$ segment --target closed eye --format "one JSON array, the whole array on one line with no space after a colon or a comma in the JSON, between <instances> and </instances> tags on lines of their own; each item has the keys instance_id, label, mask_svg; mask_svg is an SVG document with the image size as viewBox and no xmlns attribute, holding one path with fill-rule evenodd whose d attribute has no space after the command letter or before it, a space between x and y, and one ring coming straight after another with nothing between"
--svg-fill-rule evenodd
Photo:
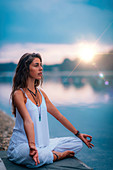
<instances>
[{"instance_id":1,"label":"closed eye","mask_svg":"<svg viewBox=\"0 0 113 170\"><path fill-rule=\"evenodd\" d=\"M42 63L35 63L34 67L35 66L36 67L41 66L42 68Z\"/></svg>"}]
</instances>

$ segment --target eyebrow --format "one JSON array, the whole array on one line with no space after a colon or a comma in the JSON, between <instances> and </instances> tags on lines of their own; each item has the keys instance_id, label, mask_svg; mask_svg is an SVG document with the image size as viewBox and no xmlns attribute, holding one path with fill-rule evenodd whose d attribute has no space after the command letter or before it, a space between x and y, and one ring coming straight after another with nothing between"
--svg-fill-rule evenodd
<instances>
[{"instance_id":1,"label":"eyebrow","mask_svg":"<svg viewBox=\"0 0 113 170\"><path fill-rule=\"evenodd\" d=\"M42 62L35 62L37 63L33 63L36 64L42 64Z\"/></svg>"}]
</instances>

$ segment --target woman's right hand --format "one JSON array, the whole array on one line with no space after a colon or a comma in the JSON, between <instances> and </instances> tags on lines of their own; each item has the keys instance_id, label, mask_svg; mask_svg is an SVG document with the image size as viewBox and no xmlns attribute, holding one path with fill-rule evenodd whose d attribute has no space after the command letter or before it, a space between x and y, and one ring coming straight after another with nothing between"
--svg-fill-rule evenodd
<instances>
[{"instance_id":1,"label":"woman's right hand","mask_svg":"<svg viewBox=\"0 0 113 170\"><path fill-rule=\"evenodd\" d=\"M30 147L30 151L29 155L32 157L35 162L35 164L36 166L38 162L39 165L40 162L38 156L38 152L36 146L32 145Z\"/></svg>"}]
</instances>

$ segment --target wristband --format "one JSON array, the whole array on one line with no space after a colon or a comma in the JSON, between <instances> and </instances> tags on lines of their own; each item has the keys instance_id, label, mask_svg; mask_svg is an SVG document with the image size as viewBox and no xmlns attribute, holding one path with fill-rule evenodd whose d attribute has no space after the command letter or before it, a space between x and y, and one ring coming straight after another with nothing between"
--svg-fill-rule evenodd
<instances>
[{"instance_id":1,"label":"wristband","mask_svg":"<svg viewBox=\"0 0 113 170\"><path fill-rule=\"evenodd\" d=\"M80 133L78 130L77 133L74 135L78 137Z\"/></svg>"}]
</instances>

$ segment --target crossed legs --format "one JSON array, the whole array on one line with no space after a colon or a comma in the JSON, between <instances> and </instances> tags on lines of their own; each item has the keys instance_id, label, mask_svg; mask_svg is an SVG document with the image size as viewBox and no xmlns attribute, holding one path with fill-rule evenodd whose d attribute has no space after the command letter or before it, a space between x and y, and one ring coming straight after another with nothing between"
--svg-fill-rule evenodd
<instances>
[{"instance_id":1,"label":"crossed legs","mask_svg":"<svg viewBox=\"0 0 113 170\"><path fill-rule=\"evenodd\" d=\"M69 137L65 137L61 138L58 138L52 140L53 142L51 143L50 141L50 145L47 147L41 148L37 148L39 156L40 164L36 165L35 164L34 160L29 156L29 147L27 143L23 143L17 146L13 144L12 145L12 146L10 145L8 153L9 153L8 156L9 160L10 160L18 164L22 164L28 166L26 167L32 168L39 167L45 164L50 164L57 160L63 159L67 157L72 157L78 152L82 149L82 142L79 138ZM57 139L57 144L54 144L56 140Z\"/></svg>"},{"instance_id":2,"label":"crossed legs","mask_svg":"<svg viewBox=\"0 0 113 170\"><path fill-rule=\"evenodd\" d=\"M54 157L53 161L54 161L66 158L67 157L72 157L82 149L83 145L81 140L77 137L61 137L63 138L59 138L59 140L58 144L54 149L52 152L53 154L53 159Z\"/></svg>"}]
</instances>

